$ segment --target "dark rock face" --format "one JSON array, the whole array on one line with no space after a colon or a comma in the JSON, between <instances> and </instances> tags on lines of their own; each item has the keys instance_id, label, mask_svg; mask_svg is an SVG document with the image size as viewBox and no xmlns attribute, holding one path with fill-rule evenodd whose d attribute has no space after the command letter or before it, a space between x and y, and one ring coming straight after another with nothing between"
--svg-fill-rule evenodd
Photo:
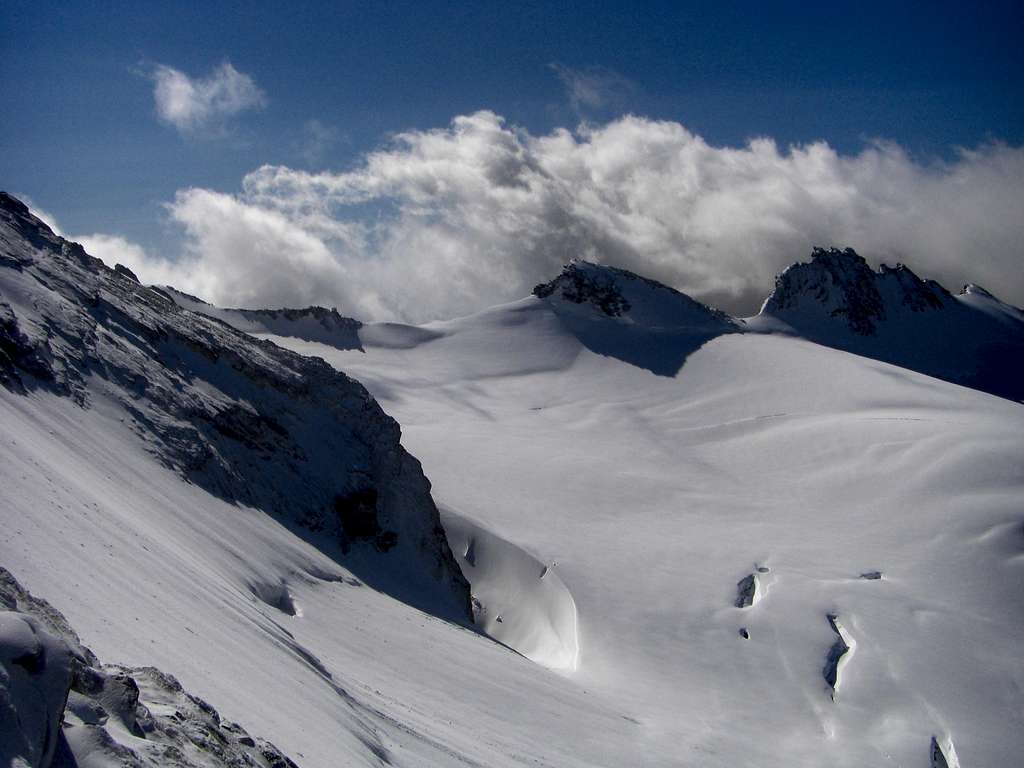
<instances>
[{"instance_id":1,"label":"dark rock face","mask_svg":"<svg viewBox=\"0 0 1024 768\"><path fill-rule=\"evenodd\" d=\"M102 663L86 648L63 616L45 601L31 596L8 572L0 566L0 627L23 626L32 632L21 634L31 642L36 671L22 674L15 667L26 662L25 653L12 660L0 659L6 677L0 677L0 700L14 711L4 712L0 729L0 756L13 764L58 768L76 766L86 761L140 768L174 765L183 768L228 768L236 765L257 768L296 768L296 764L266 740L249 735L240 725L222 720L216 710L201 699L186 693L176 679L152 667L126 667ZM118 733L122 728L136 738L130 746L120 743ZM7 732L6 725L17 726L18 734Z\"/></svg>"},{"instance_id":2,"label":"dark rock face","mask_svg":"<svg viewBox=\"0 0 1024 768\"><path fill-rule=\"evenodd\" d=\"M775 289L765 304L763 312L779 315L802 309L819 310L845 323L853 333L863 336L875 335L878 323L885 320L897 308L905 308L912 312L942 309L951 298L946 290L933 281L923 281L903 264L891 269L885 265L876 273L852 248L813 248L810 263L798 263L785 270L776 280Z\"/></svg>"},{"instance_id":3,"label":"dark rock face","mask_svg":"<svg viewBox=\"0 0 1024 768\"><path fill-rule=\"evenodd\" d=\"M836 615L830 614L826 617L837 638L826 655L826 661L822 671L823 676L830 689L834 700L840 683L840 672L841 664L851 649L844 636L843 630Z\"/></svg>"},{"instance_id":4,"label":"dark rock face","mask_svg":"<svg viewBox=\"0 0 1024 768\"><path fill-rule=\"evenodd\" d=\"M643 280L630 272L607 267L600 270L588 269L578 262L566 266L559 277L547 283L537 285L532 292L539 298L547 298L557 291L562 299L578 304L591 303L609 317L617 317L629 311L630 305L618 286L615 279Z\"/></svg>"},{"instance_id":5,"label":"dark rock face","mask_svg":"<svg viewBox=\"0 0 1024 768\"><path fill-rule=\"evenodd\" d=\"M752 606L758 597L758 580L756 574L750 574L741 579L737 584L737 596L734 605L738 608L746 608Z\"/></svg>"},{"instance_id":6,"label":"dark rock face","mask_svg":"<svg viewBox=\"0 0 1024 768\"><path fill-rule=\"evenodd\" d=\"M939 738L932 736L930 744L930 768L959 768L960 764L951 740L948 737L941 740L941 744Z\"/></svg>"},{"instance_id":7,"label":"dark rock face","mask_svg":"<svg viewBox=\"0 0 1024 768\"><path fill-rule=\"evenodd\" d=\"M560 275L553 280L537 285L532 293L539 298L554 298L578 305L589 304L605 315L613 318L631 314L640 317L645 325L661 328L684 327L711 328L720 332L735 330L734 321L721 311L709 307L666 285L623 269L577 260L566 265Z\"/></svg>"},{"instance_id":8,"label":"dark rock face","mask_svg":"<svg viewBox=\"0 0 1024 768\"><path fill-rule=\"evenodd\" d=\"M369 540L373 574L402 574L395 583L415 582L418 604L429 603L448 617L469 618L469 588L449 548L419 463L400 446L400 429L360 384L316 358L308 358L251 337L213 317L183 309L162 290L146 287L122 271L109 269L78 246L56 236L15 199L0 193L0 384L17 393L46 392L71 398L85 409L101 400L123 410L130 425L158 461L216 496L271 512L305 530L346 538L334 506L335 498L373 489L378 530ZM335 315L323 309L320 318L336 322ZM409 576L418 573L431 575L426 580Z\"/></svg>"},{"instance_id":9,"label":"dark rock face","mask_svg":"<svg viewBox=\"0 0 1024 768\"><path fill-rule=\"evenodd\" d=\"M557 278L534 288L534 295L547 302L571 332L590 350L666 376L676 375L689 355L716 336L739 331L739 326L732 318L658 282L641 277L629 271L582 261L576 261L567 265Z\"/></svg>"}]
</instances>

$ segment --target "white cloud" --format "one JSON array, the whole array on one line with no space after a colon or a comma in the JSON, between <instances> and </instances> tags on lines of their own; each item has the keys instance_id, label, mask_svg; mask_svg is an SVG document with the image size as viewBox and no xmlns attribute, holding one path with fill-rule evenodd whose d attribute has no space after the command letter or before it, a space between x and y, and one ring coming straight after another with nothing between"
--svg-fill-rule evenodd
<instances>
[{"instance_id":1,"label":"white cloud","mask_svg":"<svg viewBox=\"0 0 1024 768\"><path fill-rule=\"evenodd\" d=\"M159 119L173 126L183 133L190 134L202 129L221 126L226 119L244 110L264 107L267 97L250 76L238 71L228 62L224 62L206 77L193 79L180 70L164 65L157 65L152 73L156 109Z\"/></svg>"},{"instance_id":2,"label":"white cloud","mask_svg":"<svg viewBox=\"0 0 1024 768\"><path fill-rule=\"evenodd\" d=\"M197 189L180 191L168 208L185 233L189 250L179 265L154 261L152 267L178 272L162 279L220 304L252 306L326 304L360 317L418 320L453 316L526 295L535 283L551 278L569 258L582 257L632 269L735 312L753 313L783 267L807 257L811 245L850 245L875 263L902 261L953 289L971 279L1013 303L1024 304L1024 149L993 143L960 153L950 162L919 163L894 144L877 143L852 156L842 156L823 142L782 150L770 139L756 139L741 147L714 147L676 123L625 117L603 126L536 136L508 126L496 114L481 112L456 118L447 129L407 132L344 173L310 173L281 166L265 166L248 175L238 196Z\"/></svg>"}]
</instances>

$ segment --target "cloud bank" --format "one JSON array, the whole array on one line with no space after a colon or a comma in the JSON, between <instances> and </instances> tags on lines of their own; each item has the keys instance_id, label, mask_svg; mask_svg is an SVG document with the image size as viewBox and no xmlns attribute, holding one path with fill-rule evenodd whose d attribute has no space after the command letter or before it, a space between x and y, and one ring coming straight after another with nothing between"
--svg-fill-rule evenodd
<instances>
[{"instance_id":1,"label":"cloud bank","mask_svg":"<svg viewBox=\"0 0 1024 768\"><path fill-rule=\"evenodd\" d=\"M752 314L771 289L775 274L792 262L806 258L812 245L851 245L873 262L902 262L954 289L967 280L978 282L1012 303L1024 304L1024 148L995 143L960 151L953 161L920 163L892 143L873 143L856 155L842 156L824 142L782 149L771 139L758 138L741 147L715 147L677 123L627 116L601 126L533 135L509 125L492 112L456 117L446 129L405 132L346 172L311 173L282 166L264 166L246 176L237 195L202 189L180 190L167 209L185 234L185 254L172 262L134 253L130 265L144 280L170 283L222 305L265 306L325 304L361 318L420 321L455 316L526 295L535 283L551 278L567 260L579 257L635 270L737 314Z\"/></svg>"},{"instance_id":2,"label":"cloud bank","mask_svg":"<svg viewBox=\"0 0 1024 768\"><path fill-rule=\"evenodd\" d=\"M199 130L223 126L225 120L243 111L265 106L266 96L251 77L238 71L228 62L224 62L204 78L191 78L182 71L166 65L157 65L151 74L154 84L154 99L158 118L184 134L192 134Z\"/></svg>"}]
</instances>

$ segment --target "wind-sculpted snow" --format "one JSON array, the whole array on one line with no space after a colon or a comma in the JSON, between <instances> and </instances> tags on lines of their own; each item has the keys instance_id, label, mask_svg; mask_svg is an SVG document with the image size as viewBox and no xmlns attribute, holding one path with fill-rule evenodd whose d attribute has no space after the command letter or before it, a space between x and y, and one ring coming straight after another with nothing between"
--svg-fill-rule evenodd
<instances>
[{"instance_id":1,"label":"wind-sculpted snow","mask_svg":"<svg viewBox=\"0 0 1024 768\"><path fill-rule=\"evenodd\" d=\"M222 321L183 309L163 290L141 286L127 270L110 270L77 245L56 236L15 199L0 195L0 382L14 392L45 391L67 396L86 409L111 410L129 425L147 451L167 467L218 497L264 510L323 537L339 539L350 554L345 564L394 594L441 615L461 620L468 617L468 586L450 552L421 467L399 444L400 430L361 385L319 360L305 358L239 332ZM342 512L353 498L371 498L372 530L349 526Z\"/></svg>"},{"instance_id":2,"label":"wind-sculpted snow","mask_svg":"<svg viewBox=\"0 0 1024 768\"><path fill-rule=\"evenodd\" d=\"M765 302L760 315L748 324L752 329L788 331L817 342L894 364L1014 400L1024 400L1024 312L1005 304L980 287L969 285L956 297L935 281L921 279L903 264L874 271L853 249L815 248L809 262L794 264L777 277L775 290Z\"/></svg>"},{"instance_id":3,"label":"wind-sculpted snow","mask_svg":"<svg viewBox=\"0 0 1024 768\"><path fill-rule=\"evenodd\" d=\"M554 670L571 671L576 669L579 653L576 606L570 592L557 573L557 568L544 564L516 545L503 539L479 524L450 510L444 510L442 517L449 540L472 587L475 621L487 634L537 663Z\"/></svg>"}]
</instances>

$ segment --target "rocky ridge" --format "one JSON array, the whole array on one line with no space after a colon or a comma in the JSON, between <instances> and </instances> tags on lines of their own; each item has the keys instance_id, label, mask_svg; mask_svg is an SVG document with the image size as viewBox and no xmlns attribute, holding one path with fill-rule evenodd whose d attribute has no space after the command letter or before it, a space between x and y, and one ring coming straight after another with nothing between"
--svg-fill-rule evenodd
<instances>
[{"instance_id":1,"label":"rocky ridge","mask_svg":"<svg viewBox=\"0 0 1024 768\"><path fill-rule=\"evenodd\" d=\"M13 197L0 192L0 385L19 393L47 392L71 398L83 408L112 408L136 434L142 446L167 467L221 498L267 511L313 535L340 542L352 554L345 564L407 586L422 606L461 621L469 616L469 588L451 553L418 461L400 446L400 429L360 384L315 358L304 357L247 335L217 319L181 308L164 289L142 286L127 269L109 269L75 243L60 238Z\"/></svg>"},{"instance_id":2,"label":"rocky ridge","mask_svg":"<svg viewBox=\"0 0 1024 768\"><path fill-rule=\"evenodd\" d=\"M152 667L128 667L102 663L81 641L64 616L44 600L31 595L7 570L0 567L0 711L2 718L0 756L8 764L40 768L70 768L81 765L147 768L162 766L192 768L296 768L296 764L267 740L251 736L238 724L223 720L212 706L183 690L177 679Z\"/></svg>"}]
</instances>

